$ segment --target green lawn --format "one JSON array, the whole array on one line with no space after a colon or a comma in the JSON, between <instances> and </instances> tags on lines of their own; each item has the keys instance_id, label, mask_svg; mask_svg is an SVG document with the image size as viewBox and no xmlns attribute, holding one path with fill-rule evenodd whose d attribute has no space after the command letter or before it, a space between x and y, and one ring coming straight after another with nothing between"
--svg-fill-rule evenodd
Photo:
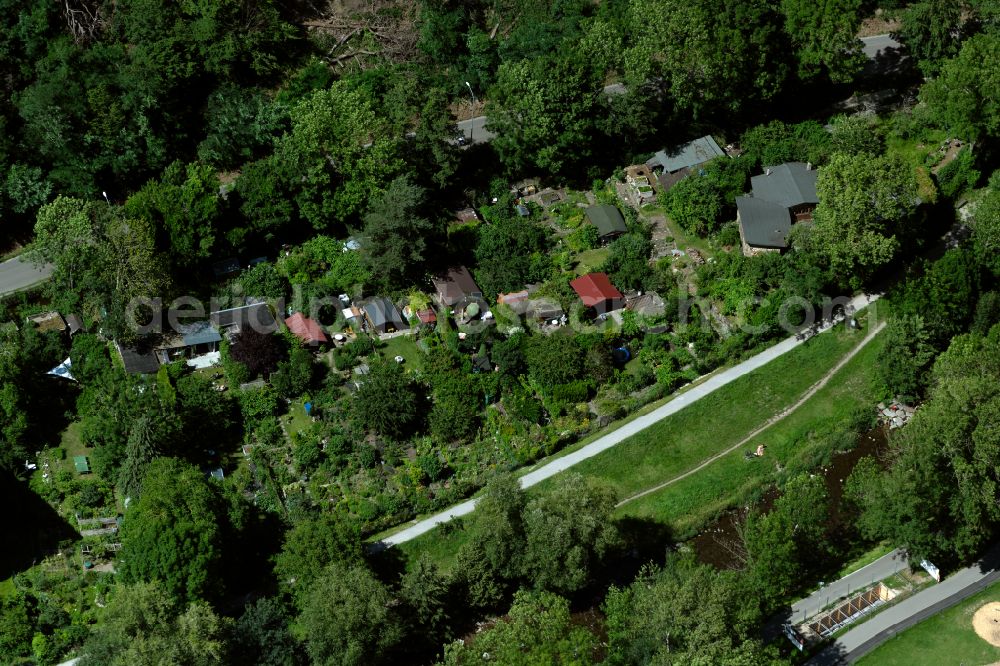
<instances>
[{"instance_id":1,"label":"green lawn","mask_svg":"<svg viewBox=\"0 0 1000 666\"><path fill-rule=\"evenodd\" d=\"M289 435L307 430L312 424L311 418L305 413L304 402L302 399L297 399L290 404L288 414L282 417Z\"/></svg>"},{"instance_id":2,"label":"green lawn","mask_svg":"<svg viewBox=\"0 0 1000 666\"><path fill-rule=\"evenodd\" d=\"M976 634L972 627L972 618L976 610L986 603L1000 600L1000 582L952 608L946 610L918 624L888 641L857 663L862 666L909 666L917 664L963 664L967 666L980 666L1000 661L1000 649L990 645Z\"/></svg>"},{"instance_id":3,"label":"green lawn","mask_svg":"<svg viewBox=\"0 0 1000 666\"><path fill-rule=\"evenodd\" d=\"M791 404L836 364L865 334L841 329L821 335L751 374L733 382L613 448L574 467L574 471L606 481L624 497L672 478L741 440L774 413ZM618 513L623 517L638 517L669 525L677 536L690 535L712 517L751 490L769 484L777 462L805 465L801 460L826 441L814 442L809 435L818 428L843 426L857 405L867 405L873 400L870 372L879 344L877 339L837 373L828 385L793 414L758 437L768 446L767 458L746 462L741 448L681 482L622 507ZM462 528L443 535L439 529L400 546L409 559L426 552L446 570L454 564L455 552L469 536ZM547 492L555 478L529 489L529 493ZM465 518L466 523L476 520L474 514ZM745 448L757 447L757 439Z\"/></svg>"},{"instance_id":4,"label":"green lawn","mask_svg":"<svg viewBox=\"0 0 1000 666\"><path fill-rule=\"evenodd\" d=\"M598 270L604 263L608 256L609 252L608 247L603 247L581 252L576 256L577 264L574 270L576 275L583 275Z\"/></svg>"},{"instance_id":5,"label":"green lawn","mask_svg":"<svg viewBox=\"0 0 1000 666\"><path fill-rule=\"evenodd\" d=\"M404 367L413 370L421 370L423 366L425 355L418 347L415 338L411 336L399 336L385 341L381 344L380 351L385 358L392 359L397 355L404 357Z\"/></svg>"},{"instance_id":6,"label":"green lawn","mask_svg":"<svg viewBox=\"0 0 1000 666\"><path fill-rule=\"evenodd\" d=\"M924 136L920 138L901 139L890 135L887 139L887 146L890 152L898 154L906 161L916 166L925 165L928 158L931 154L936 152L948 135L944 130L925 130Z\"/></svg>"},{"instance_id":7,"label":"green lawn","mask_svg":"<svg viewBox=\"0 0 1000 666\"><path fill-rule=\"evenodd\" d=\"M848 424L857 408L873 405L877 399L872 382L872 369L881 344L876 339L847 364L824 388L794 412L746 444L688 478L621 507L619 514L668 524L677 537L691 536L706 522L744 496L771 483L777 476L776 465L802 469L820 448L829 447L829 439L811 434L835 432ZM845 340L830 336L823 348L812 350L816 364L798 365L792 353L767 366L769 379L747 377L732 383L724 396L717 392L645 432L634 441L622 443L618 457L603 454L581 464L577 469L614 485L623 498L684 472L716 452L733 446L784 406L792 404L848 350L842 347ZM746 460L743 452L755 450L759 443L767 446L765 458ZM734 395L752 396L750 400L733 400ZM772 391L760 391L761 385L768 385Z\"/></svg>"},{"instance_id":8,"label":"green lawn","mask_svg":"<svg viewBox=\"0 0 1000 666\"><path fill-rule=\"evenodd\" d=\"M677 248L684 250L691 248L697 249L706 259L714 255L715 251L710 246L708 239L699 237L693 234L689 234L670 218L666 213L664 209L658 206L644 206L641 212L646 216L662 215L665 219L667 228L674 239Z\"/></svg>"},{"instance_id":9,"label":"green lawn","mask_svg":"<svg viewBox=\"0 0 1000 666\"><path fill-rule=\"evenodd\" d=\"M75 469L73 457L78 455L89 456L92 450L83 444L81 434L81 423L77 421L70 424L63 432L61 436L60 447L66 451L66 458L58 463L66 469L72 471L74 475L78 475ZM92 469L92 461L89 461Z\"/></svg>"}]
</instances>

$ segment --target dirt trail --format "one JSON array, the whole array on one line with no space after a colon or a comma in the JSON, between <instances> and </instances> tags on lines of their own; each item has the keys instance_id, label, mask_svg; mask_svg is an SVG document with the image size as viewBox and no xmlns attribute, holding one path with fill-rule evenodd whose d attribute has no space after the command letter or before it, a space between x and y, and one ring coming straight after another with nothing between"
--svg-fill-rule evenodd
<instances>
[{"instance_id":1,"label":"dirt trail","mask_svg":"<svg viewBox=\"0 0 1000 666\"><path fill-rule=\"evenodd\" d=\"M628 497L618 503L615 508L620 507L646 495L656 492L694 474L703 469L713 462L744 446L770 427L779 422L794 412L826 385L833 376L863 349L886 326L884 321L877 326L855 347L848 353L825 375L804 393L795 403L776 414L746 437L734 445L712 456L686 472L667 481Z\"/></svg>"}]
</instances>

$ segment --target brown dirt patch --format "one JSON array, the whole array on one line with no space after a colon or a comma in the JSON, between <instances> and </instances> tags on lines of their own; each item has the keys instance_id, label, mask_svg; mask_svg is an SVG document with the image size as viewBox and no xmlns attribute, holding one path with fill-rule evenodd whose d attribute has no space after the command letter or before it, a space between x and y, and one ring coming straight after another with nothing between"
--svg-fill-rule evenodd
<instances>
[{"instance_id":1,"label":"brown dirt patch","mask_svg":"<svg viewBox=\"0 0 1000 666\"><path fill-rule=\"evenodd\" d=\"M868 17L862 21L858 31L857 37L861 38L890 33L898 30L900 26L900 21L895 17L888 15L880 9L872 16Z\"/></svg>"},{"instance_id":2,"label":"brown dirt patch","mask_svg":"<svg viewBox=\"0 0 1000 666\"><path fill-rule=\"evenodd\" d=\"M977 634L984 640L994 646L1000 647L1000 602L991 602L984 605L977 610L973 617L973 627Z\"/></svg>"}]
</instances>

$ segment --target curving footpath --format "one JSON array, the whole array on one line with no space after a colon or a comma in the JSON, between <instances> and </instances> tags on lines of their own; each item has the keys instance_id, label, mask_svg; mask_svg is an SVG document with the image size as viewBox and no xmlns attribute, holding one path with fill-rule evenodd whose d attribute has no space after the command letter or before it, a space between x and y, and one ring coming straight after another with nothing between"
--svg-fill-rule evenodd
<instances>
[{"instance_id":1,"label":"curving footpath","mask_svg":"<svg viewBox=\"0 0 1000 666\"><path fill-rule=\"evenodd\" d=\"M666 481L632 495L619 502L616 507L620 507L644 496L654 493L694 474L721 458L744 446L769 428L778 423L793 413L827 384L831 378L863 349L887 324L883 322L876 326L860 343L838 361L836 365L817 382L804 393L800 397L794 404L784 409L734 445L712 456L685 472Z\"/></svg>"},{"instance_id":2,"label":"curving footpath","mask_svg":"<svg viewBox=\"0 0 1000 666\"><path fill-rule=\"evenodd\" d=\"M627 423L573 452L550 462L520 477L521 487L527 488L566 470L583 461L607 450L665 418L676 413L727 384L752 372L803 344L807 338L799 339L793 336L778 343L741 363L710 376L706 380L674 398L660 407ZM473 512L477 499L470 499L420 521L383 538L373 545L377 548L383 548L404 543L430 531L439 525ZM849 305L857 311L878 299L878 295L869 296L862 294L851 299ZM819 332L824 332L836 324L828 323Z\"/></svg>"}]
</instances>

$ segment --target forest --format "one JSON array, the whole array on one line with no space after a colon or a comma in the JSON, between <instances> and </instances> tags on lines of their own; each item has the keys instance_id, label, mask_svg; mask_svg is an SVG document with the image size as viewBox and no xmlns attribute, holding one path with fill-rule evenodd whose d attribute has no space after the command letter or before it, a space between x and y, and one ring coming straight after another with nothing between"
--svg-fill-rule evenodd
<instances>
[{"instance_id":1,"label":"forest","mask_svg":"<svg viewBox=\"0 0 1000 666\"><path fill-rule=\"evenodd\" d=\"M858 554L886 543L950 569L975 560L997 539L1000 384L1000 7L995 0L780 0L543 0L201 0L194 3L0 0L0 259L48 267L48 279L0 298L0 493L15 512L0 562L0 662L15 664L266 664L792 664L802 656L766 632L775 615ZM875 293L884 325L861 392L872 404L801 435L816 458L719 490L713 507L684 518L626 516L618 489L583 471L565 471L539 490L520 487L521 470L575 448L692 384L811 326L833 299ZM782 164L798 164L816 180L809 221L793 223L783 251L747 252L738 200ZM816 471L875 424L875 402L896 399L919 406L909 424L889 433L887 448L856 463L836 501L837 535L829 528L834 503ZM646 200L633 168L703 135L722 152ZM733 565L721 568L700 559L690 540L720 513L743 506ZM477 496L475 515L439 526L433 539L383 550L378 541L405 524ZM587 304L578 282L602 274L625 307L609 314ZM194 366L162 345L197 331L218 363ZM444 276L464 268L472 285L451 305ZM621 226L607 238L590 217L596 207L617 212ZM268 329L219 323L249 309L274 325ZM147 332L186 307L195 326ZM884 33L901 45L873 56L862 39ZM51 373L68 362L72 381Z\"/></svg>"}]
</instances>

